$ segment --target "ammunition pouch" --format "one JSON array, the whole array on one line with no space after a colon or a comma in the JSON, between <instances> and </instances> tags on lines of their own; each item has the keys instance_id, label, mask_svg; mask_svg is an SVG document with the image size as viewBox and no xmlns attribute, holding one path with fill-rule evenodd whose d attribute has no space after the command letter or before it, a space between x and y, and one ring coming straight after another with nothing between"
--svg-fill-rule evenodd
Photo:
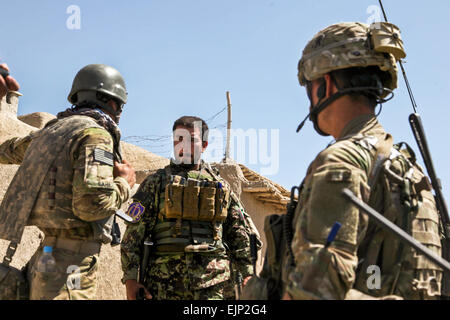
<instances>
[{"instance_id":1,"label":"ammunition pouch","mask_svg":"<svg viewBox=\"0 0 450 320\"><path fill-rule=\"evenodd\" d=\"M0 265L0 300L29 300L29 287L26 275L26 268L19 270L9 265L15 252L18 244L12 243L9 244L5 257L3 261Z\"/></svg>"},{"instance_id":2,"label":"ammunition pouch","mask_svg":"<svg viewBox=\"0 0 450 320\"><path fill-rule=\"evenodd\" d=\"M180 176L171 176L170 180L165 189L165 219L173 219L194 221L217 222L222 223L226 220L228 212L228 206L230 199L230 191L228 187L220 182L190 179L186 180Z\"/></svg>"}]
</instances>

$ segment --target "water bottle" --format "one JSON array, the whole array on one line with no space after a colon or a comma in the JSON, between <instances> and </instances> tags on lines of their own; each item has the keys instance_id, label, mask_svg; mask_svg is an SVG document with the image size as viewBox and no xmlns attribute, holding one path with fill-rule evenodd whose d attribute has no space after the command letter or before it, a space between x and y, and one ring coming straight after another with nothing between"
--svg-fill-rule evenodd
<instances>
[{"instance_id":1,"label":"water bottle","mask_svg":"<svg viewBox=\"0 0 450 320\"><path fill-rule=\"evenodd\" d=\"M38 263L37 264L37 272L45 273L56 272L56 263L54 258L52 254L52 247L50 246L45 246L43 250L43 253L39 259Z\"/></svg>"}]
</instances>

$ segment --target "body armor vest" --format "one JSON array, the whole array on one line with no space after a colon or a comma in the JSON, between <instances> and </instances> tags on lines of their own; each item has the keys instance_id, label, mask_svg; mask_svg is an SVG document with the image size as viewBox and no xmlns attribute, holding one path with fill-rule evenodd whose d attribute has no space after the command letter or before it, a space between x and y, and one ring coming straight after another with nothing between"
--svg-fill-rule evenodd
<instances>
[{"instance_id":1,"label":"body armor vest","mask_svg":"<svg viewBox=\"0 0 450 320\"><path fill-rule=\"evenodd\" d=\"M34 137L27 151L24 159L8 189L1 206L0 213L0 233L3 238L19 243L25 225L34 225L40 228L65 229L84 227L90 227L91 223L83 221L74 215L72 209L72 189L73 175L72 160L70 156L70 151L73 141L82 130L89 128L104 128L96 123L95 119L85 116L71 116L57 121L38 132Z\"/></svg>"},{"instance_id":2,"label":"body armor vest","mask_svg":"<svg viewBox=\"0 0 450 320\"><path fill-rule=\"evenodd\" d=\"M153 237L158 252L204 252L213 251L223 247L222 240L222 225L227 217L230 200L230 189L226 184L220 181L215 181L214 175L207 177L199 173L197 179L171 174L170 166L165 168L166 174L166 179L160 182L166 186L160 196L159 203L158 222L153 230Z\"/></svg>"}]
</instances>

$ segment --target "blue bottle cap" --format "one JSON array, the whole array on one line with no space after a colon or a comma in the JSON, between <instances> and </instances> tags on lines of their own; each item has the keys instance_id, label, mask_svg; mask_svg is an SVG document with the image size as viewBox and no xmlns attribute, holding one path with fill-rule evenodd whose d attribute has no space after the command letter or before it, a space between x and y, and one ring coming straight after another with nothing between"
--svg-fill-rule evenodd
<instances>
[{"instance_id":1,"label":"blue bottle cap","mask_svg":"<svg viewBox=\"0 0 450 320\"><path fill-rule=\"evenodd\" d=\"M50 246L45 246L44 249L44 253L52 253L52 247Z\"/></svg>"}]
</instances>

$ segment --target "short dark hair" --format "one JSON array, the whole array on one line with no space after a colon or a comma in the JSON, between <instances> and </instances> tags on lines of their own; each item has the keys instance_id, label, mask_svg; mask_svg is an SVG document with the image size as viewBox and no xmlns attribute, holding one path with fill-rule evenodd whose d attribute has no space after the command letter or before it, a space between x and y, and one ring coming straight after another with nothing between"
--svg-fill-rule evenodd
<instances>
[{"instance_id":1,"label":"short dark hair","mask_svg":"<svg viewBox=\"0 0 450 320\"><path fill-rule=\"evenodd\" d=\"M207 142L208 141L208 137L209 129L205 121L202 119L198 117L194 116L183 116L175 121L173 127L173 132L175 131L177 127L181 126L194 129L194 123L197 122L202 122L202 140Z\"/></svg>"},{"instance_id":2,"label":"short dark hair","mask_svg":"<svg viewBox=\"0 0 450 320\"><path fill-rule=\"evenodd\" d=\"M391 80L391 76L389 72L384 72L380 70L378 66L371 66L367 67L356 67L332 71L330 74L335 80L340 90L355 87L374 87L376 88L385 83ZM363 97L374 109L381 99L380 94L375 88L374 90L370 90L350 93L349 95L351 98L359 100Z\"/></svg>"}]
</instances>

